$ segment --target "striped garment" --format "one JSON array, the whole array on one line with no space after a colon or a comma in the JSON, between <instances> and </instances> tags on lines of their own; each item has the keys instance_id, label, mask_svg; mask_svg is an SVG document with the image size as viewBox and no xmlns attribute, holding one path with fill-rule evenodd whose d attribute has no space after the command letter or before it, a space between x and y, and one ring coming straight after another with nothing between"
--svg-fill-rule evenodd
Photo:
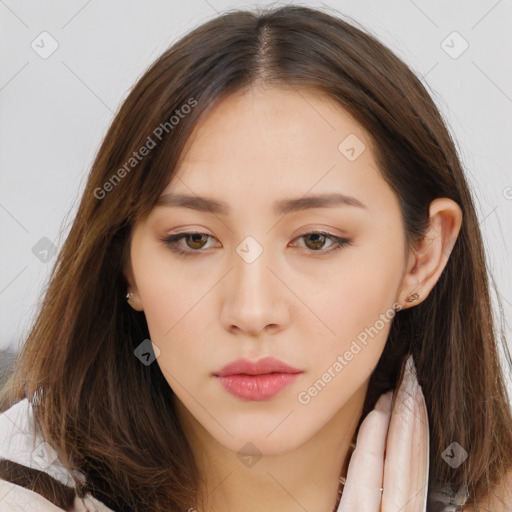
<instances>
[{"instance_id":1,"label":"striped garment","mask_svg":"<svg viewBox=\"0 0 512 512\"><path fill-rule=\"evenodd\" d=\"M78 496L74 482L70 474L63 465L53 449L36 434L33 423L32 405L26 397L0 414L0 512L56 512L60 511L81 512L115 512L89 493L82 497ZM75 470L75 474L81 482L85 482L85 474ZM54 492L42 491L42 488L55 490Z\"/></svg>"}]
</instances>

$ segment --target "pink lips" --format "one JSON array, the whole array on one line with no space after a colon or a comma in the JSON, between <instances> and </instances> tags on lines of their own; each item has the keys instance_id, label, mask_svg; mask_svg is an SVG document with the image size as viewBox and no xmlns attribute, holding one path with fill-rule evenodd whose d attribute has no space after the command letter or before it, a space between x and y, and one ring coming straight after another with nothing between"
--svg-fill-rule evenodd
<instances>
[{"instance_id":1,"label":"pink lips","mask_svg":"<svg viewBox=\"0 0 512 512\"><path fill-rule=\"evenodd\" d=\"M296 380L299 374L304 371L290 366L281 361L271 357L266 357L255 362L245 359L240 359L233 361L214 374L227 391L241 399L254 401L267 399L272 397Z\"/></svg>"}]
</instances>

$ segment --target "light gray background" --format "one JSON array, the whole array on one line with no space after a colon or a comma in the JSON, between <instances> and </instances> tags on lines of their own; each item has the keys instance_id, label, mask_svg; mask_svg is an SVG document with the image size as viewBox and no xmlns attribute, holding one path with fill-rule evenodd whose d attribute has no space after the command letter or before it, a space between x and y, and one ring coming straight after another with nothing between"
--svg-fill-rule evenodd
<instances>
[{"instance_id":1,"label":"light gray background","mask_svg":"<svg viewBox=\"0 0 512 512\"><path fill-rule=\"evenodd\" d=\"M46 1L0 0L0 224L1 246L0 285L0 348L18 348L38 306L55 256L43 252L49 241L60 248L70 226L90 165L115 112L133 84L151 62L171 44L191 29L228 8L268 5L272 2L229 2L221 0L191 0L187 2L118 0ZM393 0L349 1L338 0L329 2L300 2L304 5L331 7L361 23L405 60L422 79L438 104L455 139L474 191L490 267L502 302L505 322L512 312L512 281L511 277L512 191L511 153L512 133L512 65L511 52L512 0L450 1ZM510 326L505 324L509 345L512 349ZM47 57L53 43L59 47Z\"/></svg>"}]
</instances>

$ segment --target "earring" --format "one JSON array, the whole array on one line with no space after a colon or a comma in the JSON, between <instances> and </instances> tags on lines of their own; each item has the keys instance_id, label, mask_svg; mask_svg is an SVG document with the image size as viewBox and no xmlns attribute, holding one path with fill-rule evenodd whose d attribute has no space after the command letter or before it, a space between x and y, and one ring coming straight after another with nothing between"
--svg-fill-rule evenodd
<instances>
[{"instance_id":1,"label":"earring","mask_svg":"<svg viewBox=\"0 0 512 512\"><path fill-rule=\"evenodd\" d=\"M420 297L418 293L415 293L410 295L406 298L407 303L408 302L412 302L416 300Z\"/></svg>"},{"instance_id":2,"label":"earring","mask_svg":"<svg viewBox=\"0 0 512 512\"><path fill-rule=\"evenodd\" d=\"M128 292L125 297L128 302L131 298L133 294L132 292Z\"/></svg>"}]
</instances>

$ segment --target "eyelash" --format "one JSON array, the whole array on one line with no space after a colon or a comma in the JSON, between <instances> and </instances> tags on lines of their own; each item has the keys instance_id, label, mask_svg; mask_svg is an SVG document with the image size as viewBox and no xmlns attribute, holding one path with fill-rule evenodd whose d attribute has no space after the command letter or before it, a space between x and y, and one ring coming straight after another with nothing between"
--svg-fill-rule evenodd
<instances>
[{"instance_id":1,"label":"eyelash","mask_svg":"<svg viewBox=\"0 0 512 512\"><path fill-rule=\"evenodd\" d=\"M172 251L177 254L186 256L191 255L195 255L195 253L201 253L202 249L194 250L184 250L177 245L181 239L196 235L204 235L208 237L212 236L205 233L195 232L185 232L178 234L169 236L162 239L162 242ZM304 234L296 238L303 238L313 234L317 234L322 235L334 242L334 247L326 250L311 250L312 253L316 253L325 254L333 252L351 244L351 240L335 236L327 232L315 230Z\"/></svg>"}]
</instances>

